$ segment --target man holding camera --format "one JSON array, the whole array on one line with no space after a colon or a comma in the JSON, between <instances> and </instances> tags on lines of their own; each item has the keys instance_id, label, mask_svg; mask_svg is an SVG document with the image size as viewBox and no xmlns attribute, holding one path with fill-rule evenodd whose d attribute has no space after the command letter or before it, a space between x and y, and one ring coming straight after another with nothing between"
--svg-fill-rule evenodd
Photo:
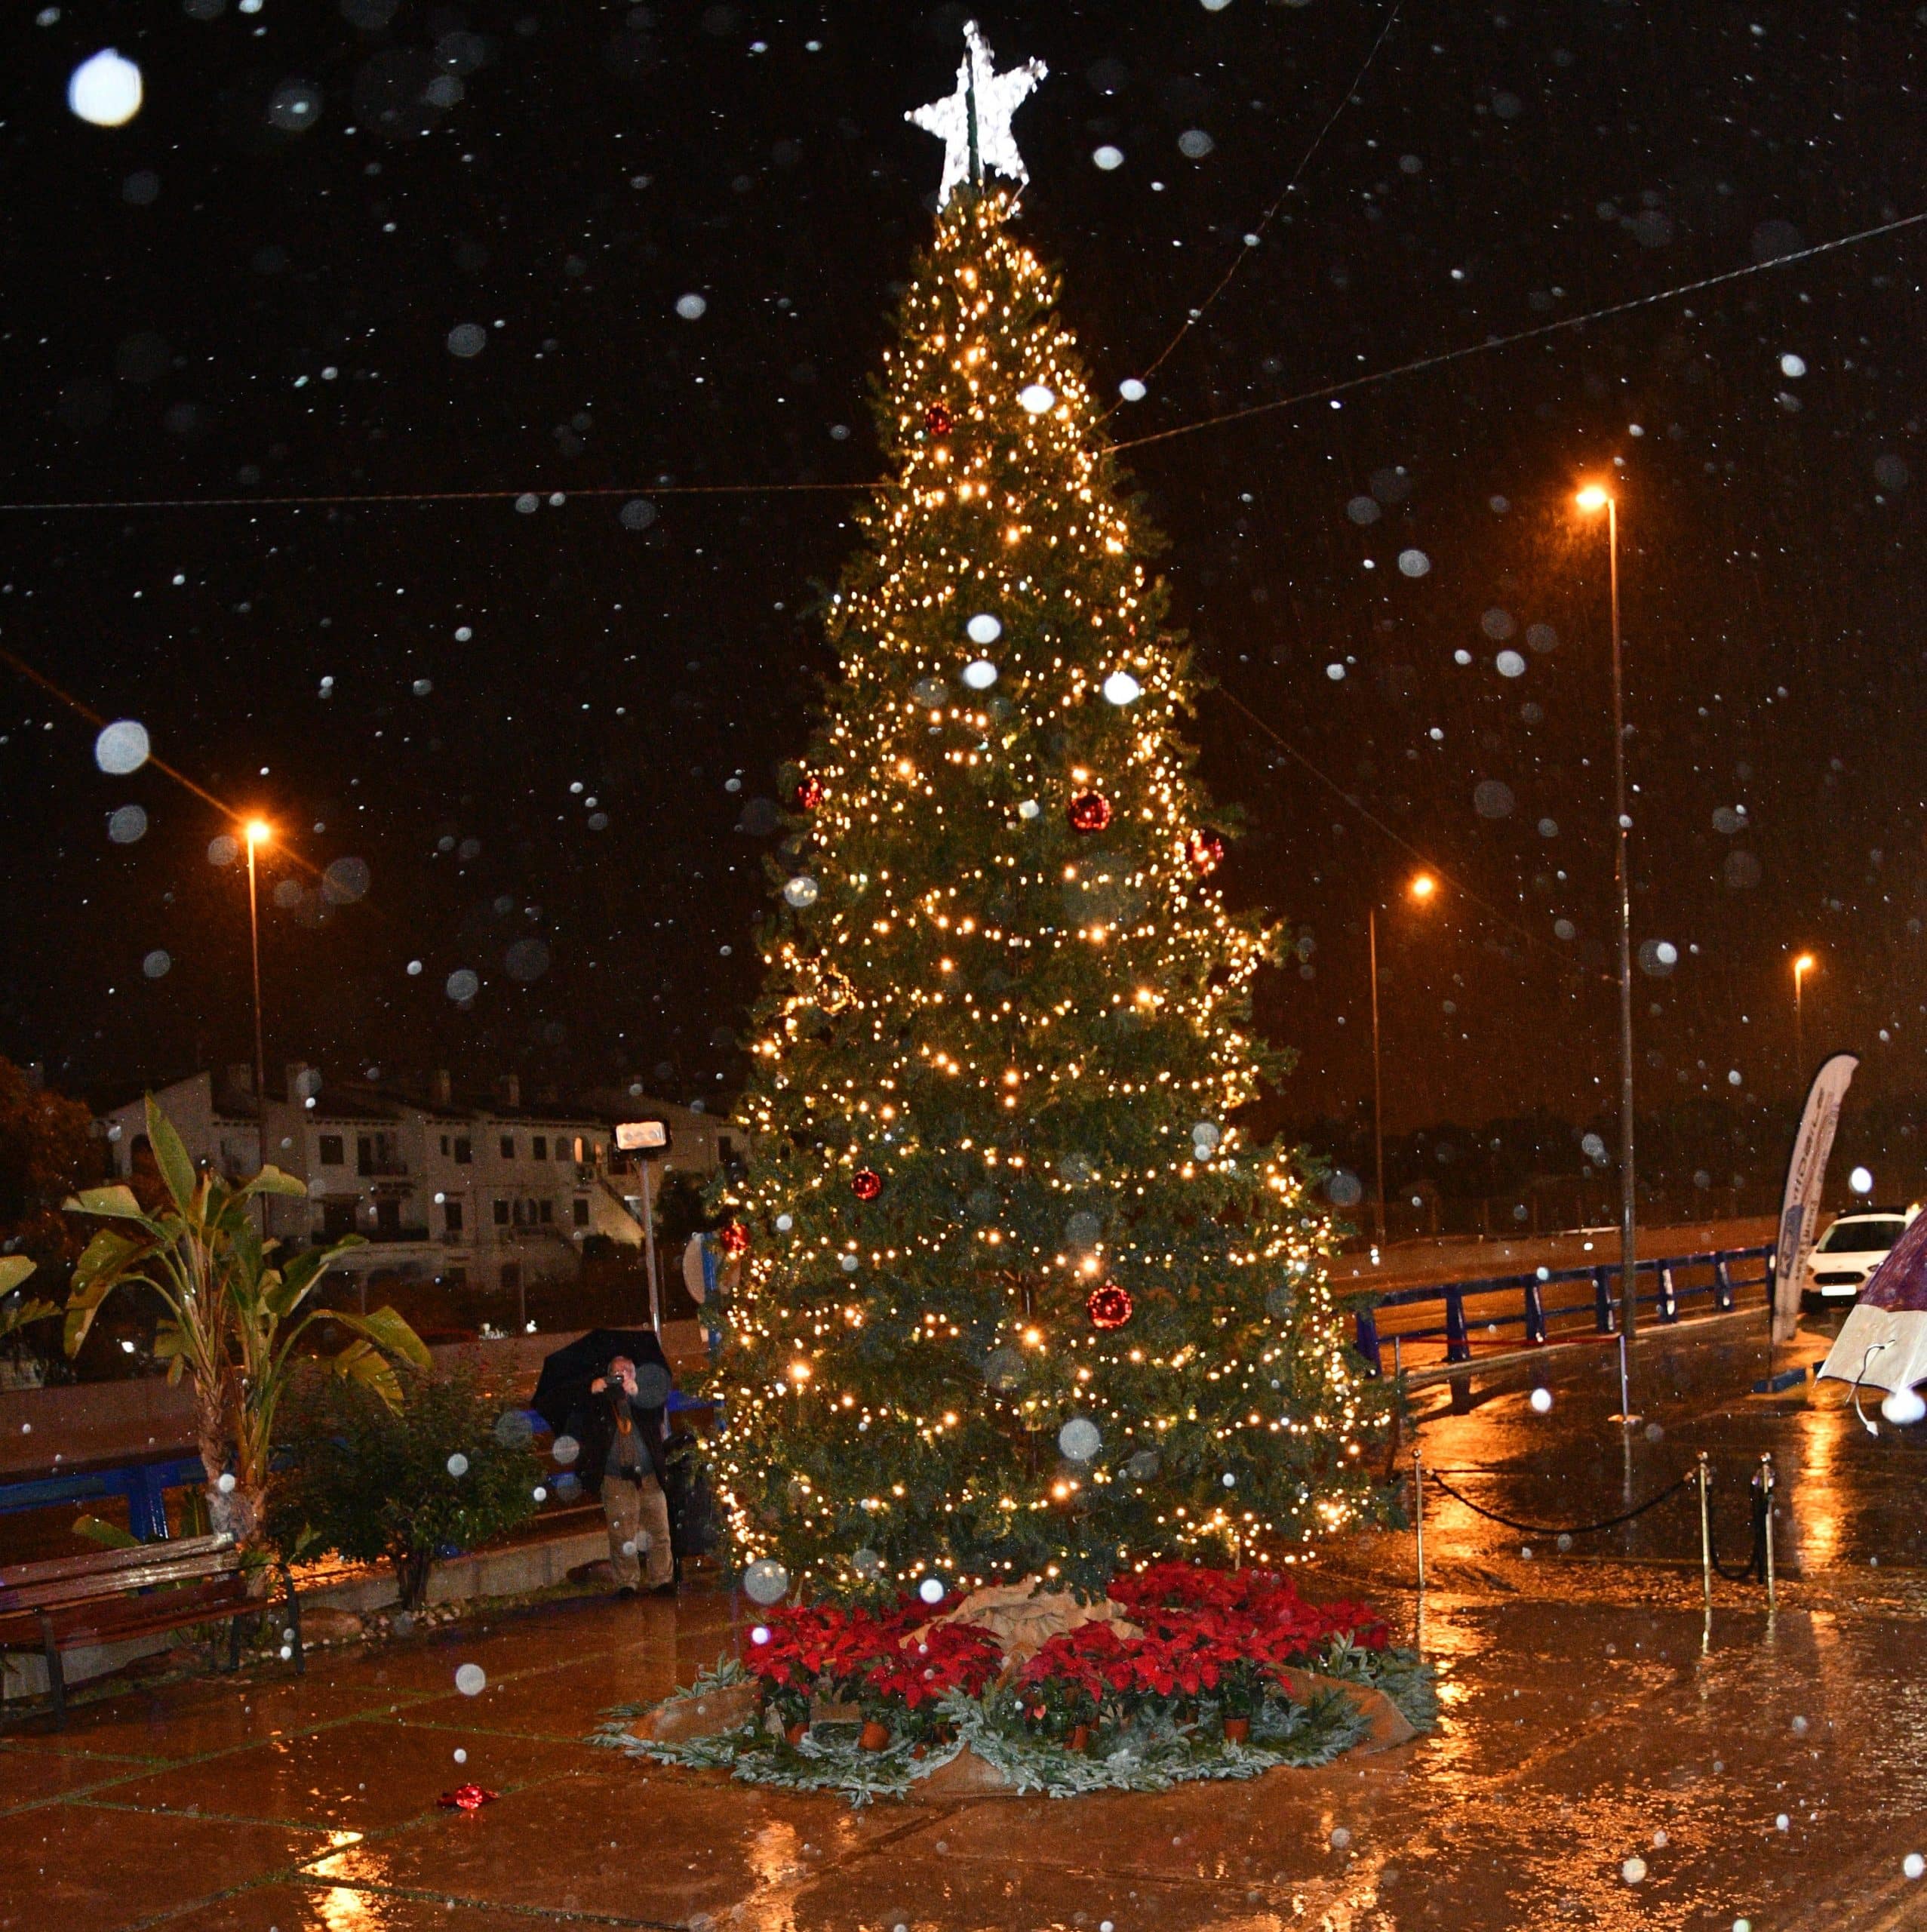
<instances>
[{"instance_id":1,"label":"man holding camera","mask_svg":"<svg viewBox=\"0 0 1927 1932\"><path fill-rule=\"evenodd\" d=\"M616 1355L608 1364L607 1374L591 1383L588 1397L570 1418L567 1430L581 1444L580 1472L585 1487L600 1495L608 1528L611 1563L621 1598L634 1598L645 1578L652 1596L674 1596L675 1588L663 1441L665 1414L661 1406L644 1407L638 1400L635 1363L625 1355Z\"/></svg>"}]
</instances>

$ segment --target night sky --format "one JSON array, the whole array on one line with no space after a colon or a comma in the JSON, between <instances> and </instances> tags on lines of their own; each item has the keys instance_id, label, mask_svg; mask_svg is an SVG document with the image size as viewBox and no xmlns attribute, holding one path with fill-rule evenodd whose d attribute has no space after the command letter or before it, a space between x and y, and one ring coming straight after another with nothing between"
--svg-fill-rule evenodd
<instances>
[{"instance_id":1,"label":"night sky","mask_svg":"<svg viewBox=\"0 0 1927 1932\"><path fill-rule=\"evenodd\" d=\"M441 1066L573 1090L638 1079L668 1099L718 1101L736 1081L776 764L798 751L827 657L813 612L851 545L840 485L877 473L865 399L898 285L928 233L942 149L902 116L951 89L965 9L893 4L429 6L385 0L88 0L8 9L0 38L5 278L0 304L0 642L100 718L142 722L158 755L217 798L285 829L262 875L269 1054L346 1073ZM1604 531L1572 512L1574 485L1621 465L1643 1097L1789 1098L1795 1083L1790 958L1812 946L1806 1047L1858 1047L1863 1095L1908 1094L1923 1075L1921 549L1923 226L1519 344L1148 445L1128 458L1164 531L1176 611L1220 684L1196 721L1209 782L1247 814L1226 890L1287 920L1298 955L1261 989L1262 1019L1302 1057L1281 1106L1307 1120L1368 1093L1365 912L1382 903L1388 1099L1394 1124L1557 1106L1578 1118L1613 1100L1609 726ZM1520 332L1927 211L1926 11L1576 3L1473 9L1407 0L1347 103L1388 11L1361 2L1054 4L976 10L1001 63L1040 57L1052 72L1015 124L1032 177L1019 232L1065 269L1065 312L1105 392L1148 367L1235 260L1238 275L1111 426L1125 441ZM207 857L230 820L157 769L104 774L88 718L0 664L0 1050L96 1094L250 1056L245 869ZM112 131L68 111L69 73L107 45L140 63L146 105ZM1415 863L1375 820L1464 882L1420 913L1399 897ZM1340 103L1346 103L1256 248L1244 245ZM435 500L286 506L252 500L382 494Z\"/></svg>"}]
</instances>

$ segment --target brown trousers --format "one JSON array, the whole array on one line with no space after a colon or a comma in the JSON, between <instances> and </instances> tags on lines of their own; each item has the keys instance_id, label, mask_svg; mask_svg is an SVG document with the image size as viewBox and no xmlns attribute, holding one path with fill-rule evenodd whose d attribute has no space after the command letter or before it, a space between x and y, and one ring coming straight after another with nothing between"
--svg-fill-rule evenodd
<instances>
[{"instance_id":1,"label":"brown trousers","mask_svg":"<svg viewBox=\"0 0 1927 1932\"><path fill-rule=\"evenodd\" d=\"M674 1561L668 1506L662 1487L653 1473L644 1475L639 1482L611 1472L604 1480L602 1500L609 1533L611 1564L619 1586L637 1588L643 1581L645 1561L647 1584L653 1589L673 1580Z\"/></svg>"}]
</instances>

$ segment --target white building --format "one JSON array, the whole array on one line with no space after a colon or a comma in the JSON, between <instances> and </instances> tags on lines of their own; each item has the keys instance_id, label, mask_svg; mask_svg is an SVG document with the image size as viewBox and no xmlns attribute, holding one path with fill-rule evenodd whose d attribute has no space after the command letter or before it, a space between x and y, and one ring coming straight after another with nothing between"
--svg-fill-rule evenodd
<instances>
[{"instance_id":1,"label":"white building","mask_svg":"<svg viewBox=\"0 0 1927 1932\"><path fill-rule=\"evenodd\" d=\"M419 1092L386 1084L324 1081L315 1068L290 1063L284 1094L257 1107L247 1068L231 1068L225 1081L204 1072L165 1085L154 1094L198 1165L244 1180L261 1166L264 1115L266 1161L306 1183L307 1200L272 1197L266 1204L267 1231L287 1242L321 1244L352 1233L364 1238L335 1267L364 1287L371 1278L430 1280L510 1292L578 1272L584 1241L598 1235L629 1249L642 1244L643 1189L632 1158L614 1150L612 1113L555 1103L524 1106L518 1080L509 1076L488 1097L458 1097L447 1072L433 1074ZM661 1118L671 1128L671 1151L656 1164L658 1187L665 1170L707 1176L736 1152L729 1123L678 1106L627 1097L622 1118ZM101 1116L116 1174L128 1177L147 1149L143 1097L135 1098Z\"/></svg>"}]
</instances>

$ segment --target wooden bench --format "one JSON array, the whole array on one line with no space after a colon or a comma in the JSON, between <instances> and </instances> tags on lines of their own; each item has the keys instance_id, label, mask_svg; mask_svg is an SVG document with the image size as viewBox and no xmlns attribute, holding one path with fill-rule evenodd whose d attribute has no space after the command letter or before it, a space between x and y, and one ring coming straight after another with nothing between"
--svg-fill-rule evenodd
<instances>
[{"instance_id":1,"label":"wooden bench","mask_svg":"<svg viewBox=\"0 0 1927 1932\"><path fill-rule=\"evenodd\" d=\"M45 1657L55 1717L65 1722L66 1688L61 1653L82 1645L108 1644L226 1618L231 1620L229 1669L238 1666L242 1622L270 1607L250 1593L241 1552L231 1535L172 1540L0 1569L0 1649L38 1649ZM297 1675L305 1670L298 1605L291 1577L282 1565L293 1659Z\"/></svg>"}]
</instances>

